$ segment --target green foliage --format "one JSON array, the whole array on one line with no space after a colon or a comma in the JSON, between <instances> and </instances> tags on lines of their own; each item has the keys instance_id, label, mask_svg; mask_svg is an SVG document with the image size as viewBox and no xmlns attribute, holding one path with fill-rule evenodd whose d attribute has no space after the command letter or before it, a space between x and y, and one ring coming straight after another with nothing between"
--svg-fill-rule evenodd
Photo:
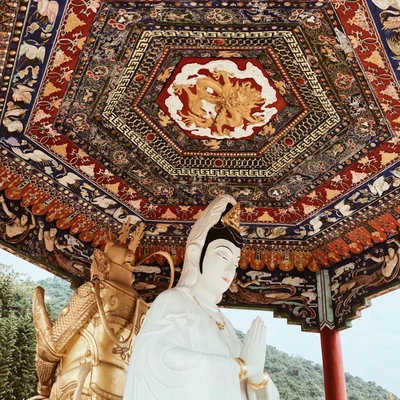
<instances>
[{"instance_id":1,"label":"green foliage","mask_svg":"<svg viewBox=\"0 0 400 400\"><path fill-rule=\"evenodd\" d=\"M11 267L0 265L0 355L0 400L22 400L33 394L36 385L35 368L35 332L32 320L30 298L34 285L32 281L24 279L18 274L13 271Z\"/></svg>"},{"instance_id":2,"label":"green foliage","mask_svg":"<svg viewBox=\"0 0 400 400\"><path fill-rule=\"evenodd\" d=\"M13 390L16 400L28 398L35 394L36 385L35 354L35 331L32 319L30 316L18 318L16 326L15 345L15 350L13 353L13 357L14 363L11 371L13 378Z\"/></svg>"},{"instance_id":3,"label":"green foliage","mask_svg":"<svg viewBox=\"0 0 400 400\"><path fill-rule=\"evenodd\" d=\"M324 399L323 379L321 366L299 357L294 357L278 350L275 347L267 346L266 369L270 374L280 393L281 399L290 400L315 400Z\"/></svg>"},{"instance_id":4,"label":"green foliage","mask_svg":"<svg viewBox=\"0 0 400 400\"><path fill-rule=\"evenodd\" d=\"M348 400L388 400L388 392L381 387L376 385L375 382L366 382L359 378L346 373L345 377L346 381ZM367 391L365 391L365 386L369 387ZM399 399L396 396L395 399Z\"/></svg>"},{"instance_id":5,"label":"green foliage","mask_svg":"<svg viewBox=\"0 0 400 400\"><path fill-rule=\"evenodd\" d=\"M15 272L11 266L0 265L0 386L0 400L20 400L29 398L36 393L37 380L35 368L35 362L36 340L31 308L31 297L34 289L38 284ZM46 303L51 319L55 320L73 293L68 282L64 281L59 278L55 277L40 281L39 285L43 286L46 292Z\"/></svg>"},{"instance_id":6,"label":"green foliage","mask_svg":"<svg viewBox=\"0 0 400 400\"><path fill-rule=\"evenodd\" d=\"M0 400L11 400L15 399L12 388L9 383L13 381L12 373L13 362L13 355L15 351L15 346L16 328L15 317L9 318L0 318L0 391Z\"/></svg>"},{"instance_id":7,"label":"green foliage","mask_svg":"<svg viewBox=\"0 0 400 400\"><path fill-rule=\"evenodd\" d=\"M12 267L0 264L0 316L6 318L12 315L18 317L29 315L31 314L31 305L30 301L31 295L36 284L32 281L19 274L12 269Z\"/></svg>"},{"instance_id":8,"label":"green foliage","mask_svg":"<svg viewBox=\"0 0 400 400\"><path fill-rule=\"evenodd\" d=\"M0 317L3 318L8 317L10 312L12 299L13 295L13 282L15 279L14 273L10 267L6 266L0 265Z\"/></svg>"},{"instance_id":9,"label":"green foliage","mask_svg":"<svg viewBox=\"0 0 400 400\"><path fill-rule=\"evenodd\" d=\"M54 321L59 315L61 311L65 306L68 302L74 292L70 287L70 283L58 277L54 276L53 278L47 278L44 280L37 281L37 285L42 286L45 291L45 295L46 307L48 311L51 321Z\"/></svg>"}]
</instances>

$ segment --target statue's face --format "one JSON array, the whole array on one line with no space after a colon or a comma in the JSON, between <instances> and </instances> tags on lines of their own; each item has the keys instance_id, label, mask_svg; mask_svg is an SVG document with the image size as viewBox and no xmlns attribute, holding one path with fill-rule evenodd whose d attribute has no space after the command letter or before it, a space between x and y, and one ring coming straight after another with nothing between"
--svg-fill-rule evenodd
<instances>
[{"instance_id":1,"label":"statue's face","mask_svg":"<svg viewBox=\"0 0 400 400\"><path fill-rule=\"evenodd\" d=\"M20 222L21 220L21 225L26 225L28 221L28 216L24 214L21 216Z\"/></svg>"},{"instance_id":2,"label":"statue's face","mask_svg":"<svg viewBox=\"0 0 400 400\"><path fill-rule=\"evenodd\" d=\"M212 293L216 295L220 295L226 291L233 281L240 257L241 249L228 240L223 239L219 239L209 243L203 261L203 273L199 275L198 279L202 281L202 286L206 288Z\"/></svg>"}]
</instances>

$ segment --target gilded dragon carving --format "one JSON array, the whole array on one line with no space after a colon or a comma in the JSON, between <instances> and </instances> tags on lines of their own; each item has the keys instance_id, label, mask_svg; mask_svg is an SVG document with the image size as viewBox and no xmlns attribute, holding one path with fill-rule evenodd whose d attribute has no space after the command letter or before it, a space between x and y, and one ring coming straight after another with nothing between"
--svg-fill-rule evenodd
<instances>
[{"instance_id":1,"label":"gilded dragon carving","mask_svg":"<svg viewBox=\"0 0 400 400\"><path fill-rule=\"evenodd\" d=\"M36 353L36 367L39 381L38 394L29 400L122 400L126 377L126 373L134 340L140 329L148 309L148 305L132 287L134 279L132 271L145 260L141 260L135 264L135 252L143 234L144 224L140 223L131 235L131 226L128 220L121 229L118 243L110 239L106 244L104 250L95 249L93 262L91 266L91 280L79 287L54 323L51 322L46 309L43 288L37 286L33 295L33 316L36 329L37 344ZM174 278L174 271L172 257L167 252L157 252L168 259L171 269L170 288Z\"/></svg>"},{"instance_id":2,"label":"gilded dragon carving","mask_svg":"<svg viewBox=\"0 0 400 400\"><path fill-rule=\"evenodd\" d=\"M261 95L261 91L252 86L251 82L247 82L241 83L232 81L233 74L226 71L214 69L212 73L214 77L204 77L197 79L195 86L191 85L174 84L173 89L175 93L180 94L184 91L188 97L188 106L190 111L186 114L179 112L185 124L189 126L193 124L198 127L205 128L209 128L214 125L217 131L212 133L219 136L230 135L230 130L226 127L233 128L242 126L245 120L252 124L257 124L265 121L261 115L252 115L252 111L258 106L264 103L265 99ZM215 106L214 112L210 112L210 110L204 106L205 102Z\"/></svg>"}]
</instances>

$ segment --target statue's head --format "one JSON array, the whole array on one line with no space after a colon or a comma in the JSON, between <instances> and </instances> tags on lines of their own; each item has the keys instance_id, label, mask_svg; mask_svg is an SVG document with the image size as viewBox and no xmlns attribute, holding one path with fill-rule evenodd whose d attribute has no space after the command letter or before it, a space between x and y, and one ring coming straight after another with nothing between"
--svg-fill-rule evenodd
<instances>
[{"instance_id":1,"label":"statue's head","mask_svg":"<svg viewBox=\"0 0 400 400\"><path fill-rule=\"evenodd\" d=\"M113 281L120 284L130 287L134 280L133 272L135 268L135 252L138 245L143 234L144 228L144 224L140 223L135 226L130 224L130 220L127 220L122 227L118 239L118 243L110 237L110 240L105 244L104 251L95 248L94 259L91 268L91 279L97 279ZM134 228L134 232L131 234L131 228Z\"/></svg>"},{"instance_id":2,"label":"statue's head","mask_svg":"<svg viewBox=\"0 0 400 400\"><path fill-rule=\"evenodd\" d=\"M222 295L229 287L234 277L236 268L239 261L242 244L242 239L240 233L240 208L232 196L228 195L218 195L203 212L192 228L187 241L183 270L178 285L190 289L201 281L203 286L206 285L215 293L220 292L217 297L220 299Z\"/></svg>"}]
</instances>

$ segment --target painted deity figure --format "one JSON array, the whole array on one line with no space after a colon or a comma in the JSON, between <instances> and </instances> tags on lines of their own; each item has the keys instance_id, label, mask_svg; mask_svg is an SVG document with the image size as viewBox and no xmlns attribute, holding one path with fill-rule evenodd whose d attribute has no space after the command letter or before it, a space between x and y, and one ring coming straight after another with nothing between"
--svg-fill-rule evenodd
<instances>
[{"instance_id":1,"label":"painted deity figure","mask_svg":"<svg viewBox=\"0 0 400 400\"><path fill-rule=\"evenodd\" d=\"M242 344L237 336L235 329L217 306L233 281L240 257L242 242L240 234L240 207L230 195L219 195L201 215L193 227L188 238L182 274L177 286L160 294L152 305L135 343L131 358L123 400L189 400L279 400L279 394L273 382L264 370L266 346L266 329L260 318L254 321Z\"/></svg>"},{"instance_id":2,"label":"painted deity figure","mask_svg":"<svg viewBox=\"0 0 400 400\"><path fill-rule=\"evenodd\" d=\"M34 228L36 224L34 215L26 207L26 212L23 213L21 217L19 217L10 210L7 205L2 195L0 195L0 205L6 216L10 219L6 222L0 222L0 238L3 239L9 243L14 244L18 243L24 240L28 234L30 230ZM28 220L31 219L31 222Z\"/></svg>"},{"instance_id":3,"label":"painted deity figure","mask_svg":"<svg viewBox=\"0 0 400 400\"><path fill-rule=\"evenodd\" d=\"M61 244L58 239L57 234L58 232L56 227L52 227L48 230L45 229L44 221L38 221L39 229L38 238L41 243L42 252L47 259L55 264L60 266L68 272L81 277L85 277L86 271L86 263L76 254L74 254L74 250L70 244ZM70 255L69 257L65 254L66 249Z\"/></svg>"},{"instance_id":4,"label":"painted deity figure","mask_svg":"<svg viewBox=\"0 0 400 400\"><path fill-rule=\"evenodd\" d=\"M367 253L365 256L365 260L371 259L380 264L380 268L379 268L371 274L361 274L356 276L352 279L342 284L339 290L340 294L353 290L355 291L365 286L371 287L375 287L391 281L398 275L400 268L400 242L397 238L392 238L387 241L388 246L388 254L378 257ZM393 244L397 244L397 252L396 250Z\"/></svg>"}]
</instances>

